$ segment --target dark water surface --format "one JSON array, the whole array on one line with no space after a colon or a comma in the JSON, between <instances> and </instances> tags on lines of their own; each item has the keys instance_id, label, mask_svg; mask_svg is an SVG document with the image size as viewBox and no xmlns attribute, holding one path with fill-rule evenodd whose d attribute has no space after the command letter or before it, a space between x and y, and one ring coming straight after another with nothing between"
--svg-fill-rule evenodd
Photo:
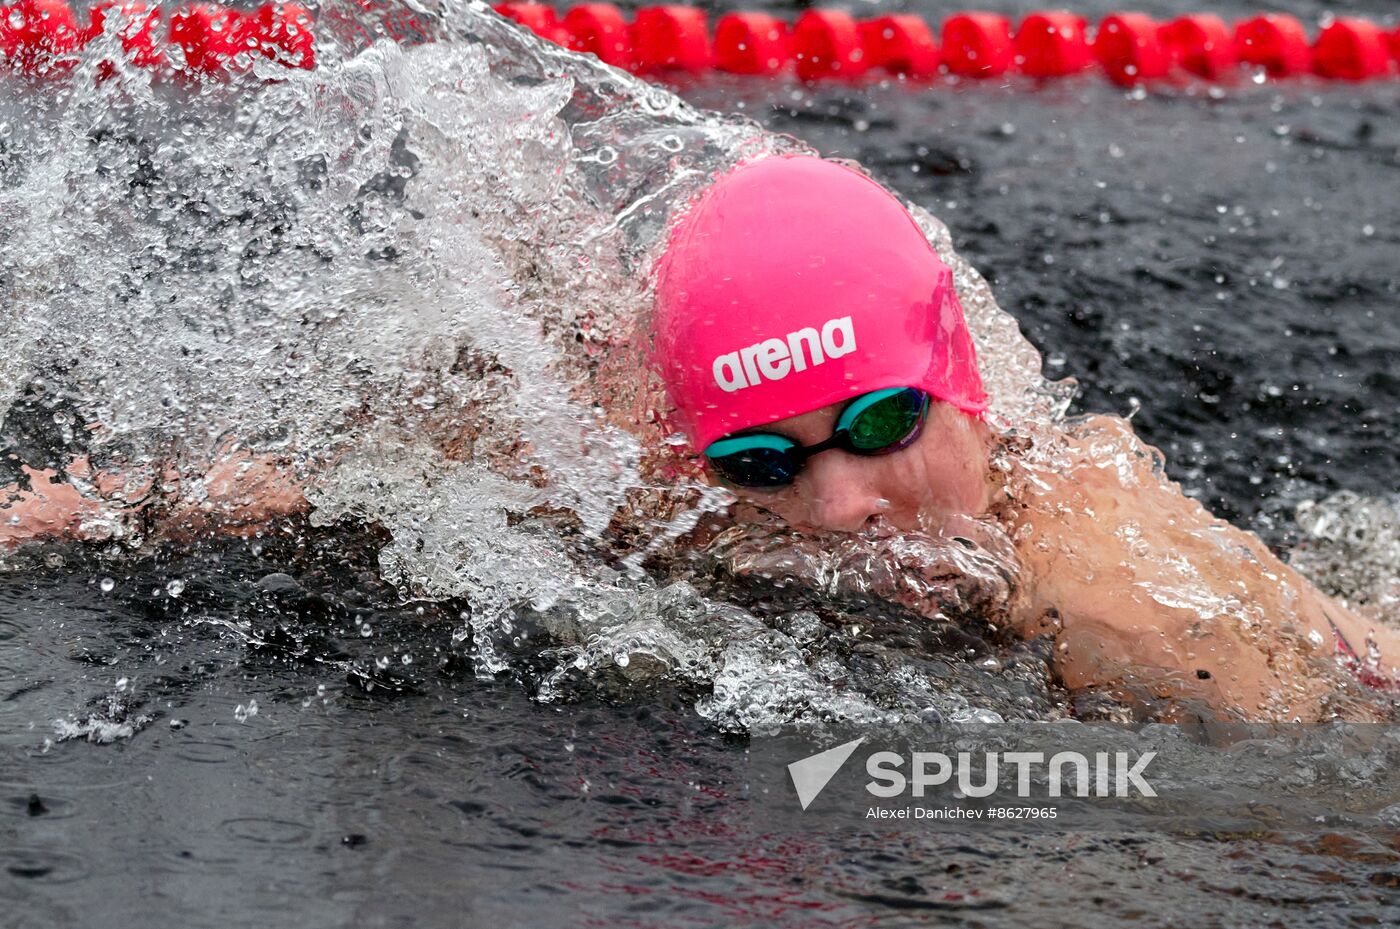
<instances>
[{"instance_id":1,"label":"dark water surface","mask_svg":"<svg viewBox=\"0 0 1400 929\"><path fill-rule=\"evenodd\" d=\"M515 681L478 682L441 631L456 620L449 606L399 603L377 583L368 555L347 568L319 553L234 544L219 552L115 568L76 552L51 552L52 565L0 576L0 927L647 926L1370 926L1400 921L1400 841L1361 836L1245 837L938 835L769 836L747 813L744 742L705 725L685 695L664 689L541 706ZM1400 85L1241 87L1218 99L1187 89L1136 100L1093 79L1029 88L819 90L712 78L684 90L695 103L743 108L772 128L800 135L830 154L854 157L949 223L956 241L1049 359L1048 371L1081 379L1079 409L1125 412L1139 401L1138 431L1166 450L1172 474L1214 508L1286 544L1292 505L1335 489L1394 494L1400 417Z\"/></svg>"},{"instance_id":2,"label":"dark water surface","mask_svg":"<svg viewBox=\"0 0 1400 929\"><path fill-rule=\"evenodd\" d=\"M683 696L665 689L549 706L533 702L518 683L476 681L444 641L439 607L385 606L357 568L313 551L267 550L240 542L215 553L116 574L70 550L65 566L0 576L0 921L6 927L747 926L1079 925L1256 926L1379 925L1397 916L1400 837L1324 834L1252 837L1091 834L1022 838L1013 833L768 834L749 814L745 743L706 726ZM56 740L55 720L79 725L109 744ZM172 598L169 578L201 578Z\"/></svg>"}]
</instances>

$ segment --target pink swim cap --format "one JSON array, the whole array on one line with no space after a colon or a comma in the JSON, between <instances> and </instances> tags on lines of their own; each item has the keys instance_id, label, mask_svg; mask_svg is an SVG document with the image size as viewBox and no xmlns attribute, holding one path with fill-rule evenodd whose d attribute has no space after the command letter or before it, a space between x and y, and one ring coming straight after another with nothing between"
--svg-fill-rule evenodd
<instances>
[{"instance_id":1,"label":"pink swim cap","mask_svg":"<svg viewBox=\"0 0 1400 929\"><path fill-rule=\"evenodd\" d=\"M873 180L852 169L812 156L779 156L743 164L710 186L676 225L659 264L653 326L653 354L690 445L698 452L726 434L808 412L876 389L916 386L970 414L981 414L987 406L974 348L949 271L899 200Z\"/></svg>"}]
</instances>

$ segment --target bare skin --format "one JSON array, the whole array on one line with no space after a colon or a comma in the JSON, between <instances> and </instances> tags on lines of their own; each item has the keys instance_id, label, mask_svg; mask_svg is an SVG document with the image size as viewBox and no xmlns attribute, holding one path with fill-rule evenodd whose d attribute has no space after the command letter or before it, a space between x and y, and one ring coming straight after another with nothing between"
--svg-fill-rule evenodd
<instances>
[{"instance_id":1,"label":"bare skin","mask_svg":"<svg viewBox=\"0 0 1400 929\"><path fill-rule=\"evenodd\" d=\"M1008 528L1024 568L1024 593L1011 619L1021 635L1053 634L1057 673L1068 688L1136 688L1163 699L1189 699L1255 720L1325 719L1327 698L1337 690L1334 625L1360 651L1370 639L1380 651L1380 672L1392 672L1400 655L1400 632L1370 623L1331 599L1282 562L1254 536L1212 516L1174 484L1154 477L1148 450L1118 417L1096 416L1063 438L1062 467L1037 471L1012 499L989 464L995 438L989 425L936 402L919 439L908 448L885 457L861 458L834 451L815 456L791 486L775 492L733 488L742 498L733 515L742 519L773 513L794 529L852 532L882 520L902 530L936 533L953 515L994 516ZM842 406L834 405L764 426L808 445L829 437ZM1144 454L1123 467L1102 467L1090 448L1123 441Z\"/></svg>"},{"instance_id":2,"label":"bare skin","mask_svg":"<svg viewBox=\"0 0 1400 929\"><path fill-rule=\"evenodd\" d=\"M0 548L12 548L25 541L43 538L68 538L99 542L111 537L111 525L139 518L147 507L146 498L151 481L129 487L121 474L93 472L87 458L79 458L66 467L66 477L50 469L38 470L22 465L30 488L13 484L0 489ZM218 455L197 487L178 487L169 510L161 516L156 528L163 537L188 540L209 533L244 536L257 534L274 518L304 511L309 507L302 492L278 459L231 448ZM87 481L97 490L97 499L81 494L67 476ZM174 484L177 475L168 472L163 478Z\"/></svg>"},{"instance_id":3,"label":"bare skin","mask_svg":"<svg viewBox=\"0 0 1400 929\"><path fill-rule=\"evenodd\" d=\"M774 516L802 531L856 532L880 520L899 530L937 533L952 517L994 517L1007 528L1023 566L1022 590L1010 620L1021 636L1053 635L1056 672L1068 688L1143 689L1160 699L1185 698L1256 720L1326 719L1329 696L1337 691L1334 627L1359 650L1370 639L1380 651L1380 671L1390 673L1400 657L1400 632L1369 622L1330 599L1272 554L1256 537L1210 515L1203 507L1151 473L1151 459L1124 420L1096 416L1064 436L1056 467L1036 470L1012 497L991 463L997 437L986 423L935 402L919 439L900 453L862 458L836 451L815 455L792 486L773 493L735 489L740 497L731 514L741 522ZM159 523L159 535L183 540L210 533L256 535L274 518L307 510L307 500L279 461L233 448L218 458L198 487L181 487ZM0 488L0 548L41 537L105 539L107 520L138 515L143 488L122 487L119 475L95 473L80 459L67 471L98 488L102 503L83 496L59 474L26 469L32 489ZM764 426L810 446L830 436L842 406L835 405ZM1106 443L1142 451L1118 467L1105 467L1091 449Z\"/></svg>"}]
</instances>

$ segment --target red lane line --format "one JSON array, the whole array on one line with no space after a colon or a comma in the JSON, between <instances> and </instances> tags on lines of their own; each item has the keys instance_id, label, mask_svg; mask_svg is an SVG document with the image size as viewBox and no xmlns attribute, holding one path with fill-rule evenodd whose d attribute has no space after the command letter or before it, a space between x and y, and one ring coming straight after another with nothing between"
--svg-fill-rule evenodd
<instances>
[{"instance_id":1,"label":"red lane line","mask_svg":"<svg viewBox=\"0 0 1400 929\"><path fill-rule=\"evenodd\" d=\"M1114 12L1093 25L1072 11L1032 11L1015 24L999 14L972 11L948 16L938 29L916 15L898 14L860 19L838 10L807 10L791 24L761 12L733 12L711 24L703 9L677 4L642 7L631 20L615 3L580 3L561 10L539 2L502 2L494 9L545 39L641 75L718 70L741 74L775 74L791 69L802 81L853 80L872 75L924 82L945 75L990 79L1014 72L1039 80L1063 78L1097 67L1111 80L1126 85L1186 77L1225 82L1245 71L1277 79L1310 75L1331 80L1359 81L1390 77L1400 72L1400 30L1355 17L1327 17L1312 41L1304 24L1287 14L1261 14L1230 25L1208 13L1185 14L1163 24L1139 12ZM138 66L205 77L245 69L260 56L294 68L315 67L314 24L309 12L297 3L266 4L249 11L198 1L170 9L163 31L161 11L143 0L101 0L83 24L65 0L19 0L0 7L0 57L13 68L38 74L72 68L82 48L107 29L114 32L127 59Z\"/></svg>"}]
</instances>

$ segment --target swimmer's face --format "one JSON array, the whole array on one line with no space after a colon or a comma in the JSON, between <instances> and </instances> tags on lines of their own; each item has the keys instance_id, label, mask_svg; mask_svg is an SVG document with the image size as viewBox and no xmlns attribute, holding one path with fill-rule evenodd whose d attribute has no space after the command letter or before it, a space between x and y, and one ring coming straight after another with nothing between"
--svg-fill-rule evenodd
<instances>
[{"instance_id":1,"label":"swimmer's face","mask_svg":"<svg viewBox=\"0 0 1400 929\"><path fill-rule=\"evenodd\" d=\"M760 490L731 486L742 502L734 510L737 519L756 519L765 509L795 529L855 532L882 522L902 530L936 531L950 515L982 515L989 507L992 489L988 473L989 430L986 425L941 401L933 401L919 437L909 447L883 456L858 456L836 449L811 456L792 484L775 490ZM844 405L834 404L812 412L771 423L760 430L780 433L802 444L812 445L830 438ZM711 473L712 482L724 483Z\"/></svg>"}]
</instances>

